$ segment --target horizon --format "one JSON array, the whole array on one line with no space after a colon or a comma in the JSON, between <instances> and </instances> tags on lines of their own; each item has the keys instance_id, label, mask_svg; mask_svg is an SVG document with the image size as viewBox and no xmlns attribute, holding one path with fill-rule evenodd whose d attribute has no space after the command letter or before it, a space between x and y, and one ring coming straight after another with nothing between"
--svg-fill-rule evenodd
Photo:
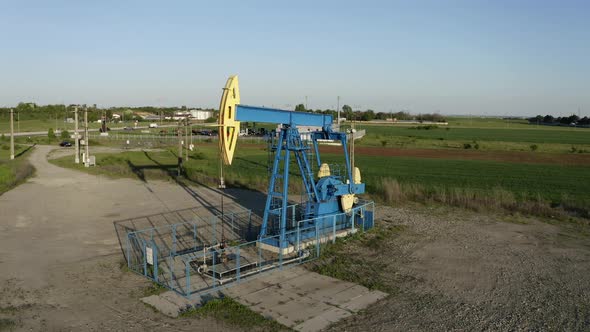
<instances>
[{"instance_id":1,"label":"horizon","mask_svg":"<svg viewBox=\"0 0 590 332\"><path fill-rule=\"evenodd\" d=\"M239 74L243 103L288 109L302 103L310 109L336 109L337 99L353 108L381 112L439 113L446 116L525 117L550 114L556 116L590 116L590 66L587 59L590 48L590 4L583 1L533 1L509 2L461 1L444 3L429 1L406 3L372 1L361 5L353 2L304 2L280 4L263 1L255 5L232 2L202 5L190 2L179 2L172 6L154 2L120 3L115 2L83 3L70 1L0 4L0 35L4 51L0 55L2 78L0 82L0 105L14 108L20 101L40 104L97 104L101 107L169 107L179 105L217 109L222 88L228 75Z\"/></svg>"}]
</instances>

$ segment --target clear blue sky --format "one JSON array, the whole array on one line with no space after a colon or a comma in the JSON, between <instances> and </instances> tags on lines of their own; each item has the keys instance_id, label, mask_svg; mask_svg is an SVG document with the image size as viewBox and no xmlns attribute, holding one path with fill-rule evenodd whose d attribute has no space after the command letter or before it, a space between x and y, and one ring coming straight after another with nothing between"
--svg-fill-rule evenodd
<instances>
[{"instance_id":1,"label":"clear blue sky","mask_svg":"<svg viewBox=\"0 0 590 332\"><path fill-rule=\"evenodd\" d=\"M0 2L0 105L9 106L25 100L40 103L95 103L101 106L126 105L177 105L216 107L227 75L240 75L242 102L246 104L292 108L308 96L308 107L315 108L336 107L336 96L341 95L341 104L379 111L408 109L414 113L439 111L446 114L527 115L552 113L563 116L581 110L582 115L590 115L590 1L523 1L513 0L463 1L155 1L22 1Z\"/></svg>"}]
</instances>

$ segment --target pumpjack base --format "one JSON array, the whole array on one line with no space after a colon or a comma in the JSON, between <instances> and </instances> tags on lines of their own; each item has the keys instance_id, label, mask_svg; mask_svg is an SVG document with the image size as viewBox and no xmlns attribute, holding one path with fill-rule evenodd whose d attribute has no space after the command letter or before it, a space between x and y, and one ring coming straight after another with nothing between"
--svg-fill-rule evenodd
<instances>
[{"instance_id":1,"label":"pumpjack base","mask_svg":"<svg viewBox=\"0 0 590 332\"><path fill-rule=\"evenodd\" d=\"M278 254L287 255L292 254L307 248L314 246L319 242L320 244L335 240L337 238L345 237L358 231L358 229L346 229L342 230L339 230L334 233L325 234L318 238L314 237L309 237L300 241L298 246L296 241L294 245L292 241L285 241L288 242L284 244L282 249L281 249L277 240L273 239L262 239L257 242L257 247L264 250L274 253Z\"/></svg>"}]
</instances>

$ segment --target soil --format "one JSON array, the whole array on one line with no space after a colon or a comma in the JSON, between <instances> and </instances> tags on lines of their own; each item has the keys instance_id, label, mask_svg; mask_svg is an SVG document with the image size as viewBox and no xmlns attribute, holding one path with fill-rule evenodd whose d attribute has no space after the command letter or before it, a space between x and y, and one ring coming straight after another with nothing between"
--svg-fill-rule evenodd
<instances>
[{"instance_id":1,"label":"soil","mask_svg":"<svg viewBox=\"0 0 590 332\"><path fill-rule=\"evenodd\" d=\"M378 207L380 223L386 227L396 226L404 229L400 234L387 240L377 252L352 248L352 252L368 262L379 262L384 267L378 271L389 287L396 290L392 295L364 311L361 315L349 318L332 326L330 331L365 331L370 327L371 331L474 330L550 330L589 331L590 325L590 225L582 226L565 221L553 224L519 216L485 215L449 208L398 208Z\"/></svg>"}]
</instances>

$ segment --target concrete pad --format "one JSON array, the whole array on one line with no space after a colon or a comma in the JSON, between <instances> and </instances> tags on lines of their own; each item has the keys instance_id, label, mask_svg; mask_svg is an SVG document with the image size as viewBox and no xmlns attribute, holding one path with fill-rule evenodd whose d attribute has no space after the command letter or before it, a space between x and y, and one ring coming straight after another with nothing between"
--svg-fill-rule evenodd
<instances>
[{"instance_id":1,"label":"concrete pad","mask_svg":"<svg viewBox=\"0 0 590 332\"><path fill-rule=\"evenodd\" d=\"M331 309L325 312L294 327L294 329L298 331L311 332L319 331L326 328L331 324L349 316L352 315L351 313L342 309L336 307L332 307Z\"/></svg>"},{"instance_id":2,"label":"concrete pad","mask_svg":"<svg viewBox=\"0 0 590 332\"><path fill-rule=\"evenodd\" d=\"M190 301L184 297L183 297L172 291L167 291L163 293L158 295L153 295L139 299L143 302L153 307L164 314L170 317L177 317L183 312L194 307L197 307L201 305L201 301L199 297L199 299Z\"/></svg>"},{"instance_id":3,"label":"concrete pad","mask_svg":"<svg viewBox=\"0 0 590 332\"><path fill-rule=\"evenodd\" d=\"M318 331L341 319L349 316L363 309L387 295L386 293L370 290L363 286L314 273L300 267L295 267L290 269L280 270L275 270L257 278L247 280L239 285L226 289L224 293L266 317L272 318L284 325L299 331Z\"/></svg>"},{"instance_id":4,"label":"concrete pad","mask_svg":"<svg viewBox=\"0 0 590 332\"><path fill-rule=\"evenodd\" d=\"M389 294L383 292L377 291L372 291L352 299L347 303L342 304L341 307L342 308L355 313L384 298Z\"/></svg>"}]
</instances>

